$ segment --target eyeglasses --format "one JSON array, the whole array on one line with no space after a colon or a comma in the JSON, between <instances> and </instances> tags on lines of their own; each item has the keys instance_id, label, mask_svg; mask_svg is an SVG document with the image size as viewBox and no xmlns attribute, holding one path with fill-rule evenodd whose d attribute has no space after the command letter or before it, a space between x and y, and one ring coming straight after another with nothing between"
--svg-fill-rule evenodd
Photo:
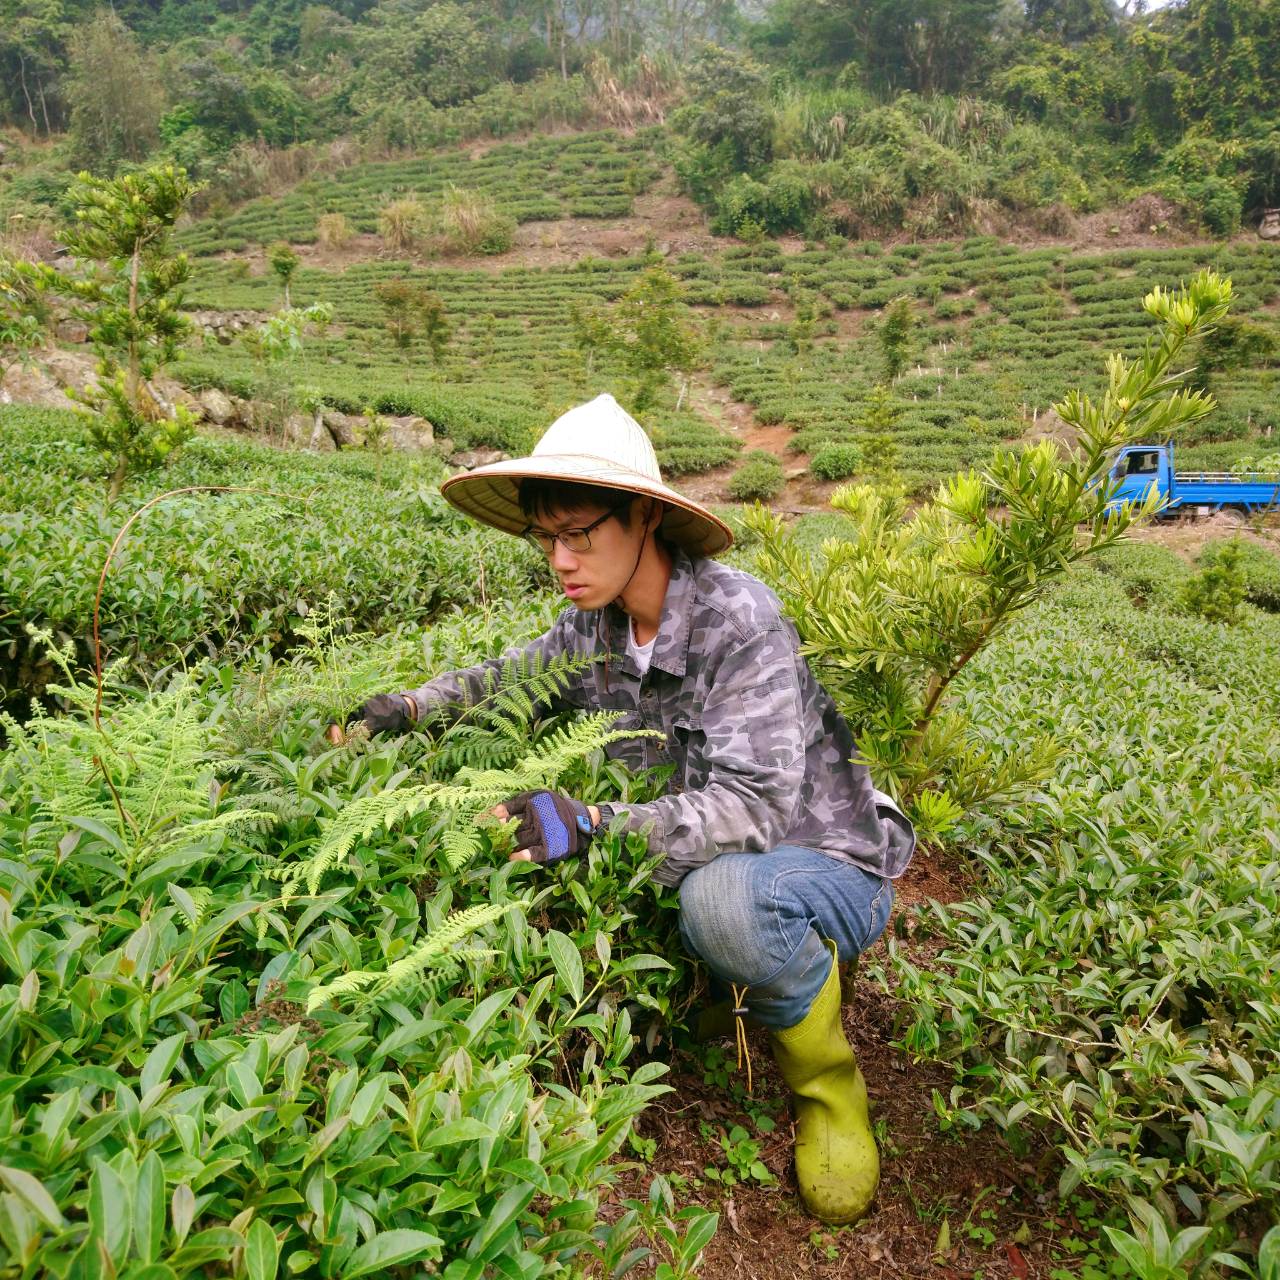
<instances>
[{"instance_id":1,"label":"eyeglasses","mask_svg":"<svg viewBox=\"0 0 1280 1280\"><path fill-rule=\"evenodd\" d=\"M537 547L549 558L553 555L555 542L559 540L566 549L573 553L579 553L589 551L591 547L590 534L596 528L625 507L625 503L611 508L600 517L585 527L565 529L555 534L530 526L522 532L522 536L533 545Z\"/></svg>"}]
</instances>

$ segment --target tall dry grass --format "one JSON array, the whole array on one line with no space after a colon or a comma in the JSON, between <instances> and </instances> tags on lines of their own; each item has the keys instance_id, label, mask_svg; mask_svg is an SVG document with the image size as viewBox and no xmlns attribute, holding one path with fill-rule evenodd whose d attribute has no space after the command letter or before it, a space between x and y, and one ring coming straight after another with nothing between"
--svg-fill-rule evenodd
<instances>
[{"instance_id":1,"label":"tall dry grass","mask_svg":"<svg viewBox=\"0 0 1280 1280\"><path fill-rule=\"evenodd\" d=\"M428 221L426 207L417 197L409 196L390 201L379 210L379 232L385 248L394 252L407 252L419 248L428 233Z\"/></svg>"},{"instance_id":2,"label":"tall dry grass","mask_svg":"<svg viewBox=\"0 0 1280 1280\"><path fill-rule=\"evenodd\" d=\"M444 249L448 252L467 254L500 254L508 251L513 244L516 224L513 218L499 211L491 197L482 193L450 185L443 194L440 213L440 226Z\"/></svg>"}]
</instances>

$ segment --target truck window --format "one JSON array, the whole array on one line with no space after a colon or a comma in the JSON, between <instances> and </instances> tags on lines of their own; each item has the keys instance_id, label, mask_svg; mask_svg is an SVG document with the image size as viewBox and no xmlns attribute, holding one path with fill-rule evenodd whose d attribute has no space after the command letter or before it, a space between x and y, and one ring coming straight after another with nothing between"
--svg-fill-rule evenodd
<instances>
[{"instance_id":1,"label":"truck window","mask_svg":"<svg viewBox=\"0 0 1280 1280\"><path fill-rule=\"evenodd\" d=\"M1158 463L1159 455L1157 451L1137 451L1128 454L1126 475L1155 475L1158 471Z\"/></svg>"}]
</instances>

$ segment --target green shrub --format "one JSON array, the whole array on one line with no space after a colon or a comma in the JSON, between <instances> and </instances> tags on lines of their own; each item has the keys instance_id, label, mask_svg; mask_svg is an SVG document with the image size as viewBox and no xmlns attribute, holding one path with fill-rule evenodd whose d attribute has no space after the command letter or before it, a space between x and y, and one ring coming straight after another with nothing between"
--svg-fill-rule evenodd
<instances>
[{"instance_id":1,"label":"green shrub","mask_svg":"<svg viewBox=\"0 0 1280 1280\"><path fill-rule=\"evenodd\" d=\"M738 173L722 188L716 201L711 227L713 233L721 235L736 235L744 224L753 224L766 230L770 230L769 190L764 184L744 173Z\"/></svg>"},{"instance_id":2,"label":"green shrub","mask_svg":"<svg viewBox=\"0 0 1280 1280\"><path fill-rule=\"evenodd\" d=\"M1192 576L1183 587L1182 601L1189 611L1209 621L1232 625L1240 620L1242 606L1247 596L1247 584L1242 545L1238 537L1224 543L1211 544L1197 557L1202 570Z\"/></svg>"},{"instance_id":3,"label":"green shrub","mask_svg":"<svg viewBox=\"0 0 1280 1280\"><path fill-rule=\"evenodd\" d=\"M738 501L768 500L777 496L783 489L785 481L782 465L775 456L763 450L753 450L744 456L743 463L730 479L728 485L729 494Z\"/></svg>"},{"instance_id":4,"label":"green shrub","mask_svg":"<svg viewBox=\"0 0 1280 1280\"><path fill-rule=\"evenodd\" d=\"M853 443L837 443L826 445L818 450L811 459L809 466L811 472L820 478L826 480L837 480L844 479L857 473L862 463L862 452L858 445Z\"/></svg>"}]
</instances>

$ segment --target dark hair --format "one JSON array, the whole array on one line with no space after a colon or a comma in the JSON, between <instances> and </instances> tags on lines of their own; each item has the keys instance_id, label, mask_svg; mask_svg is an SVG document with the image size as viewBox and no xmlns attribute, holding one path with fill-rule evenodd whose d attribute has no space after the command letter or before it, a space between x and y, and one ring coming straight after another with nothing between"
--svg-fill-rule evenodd
<instances>
[{"instance_id":1,"label":"dark hair","mask_svg":"<svg viewBox=\"0 0 1280 1280\"><path fill-rule=\"evenodd\" d=\"M586 483L530 477L520 480L518 496L522 514L531 519L558 511L571 511L588 506L598 506L604 508L623 507L618 512L618 519L625 529L630 527L631 500L642 495L630 491Z\"/></svg>"}]
</instances>

